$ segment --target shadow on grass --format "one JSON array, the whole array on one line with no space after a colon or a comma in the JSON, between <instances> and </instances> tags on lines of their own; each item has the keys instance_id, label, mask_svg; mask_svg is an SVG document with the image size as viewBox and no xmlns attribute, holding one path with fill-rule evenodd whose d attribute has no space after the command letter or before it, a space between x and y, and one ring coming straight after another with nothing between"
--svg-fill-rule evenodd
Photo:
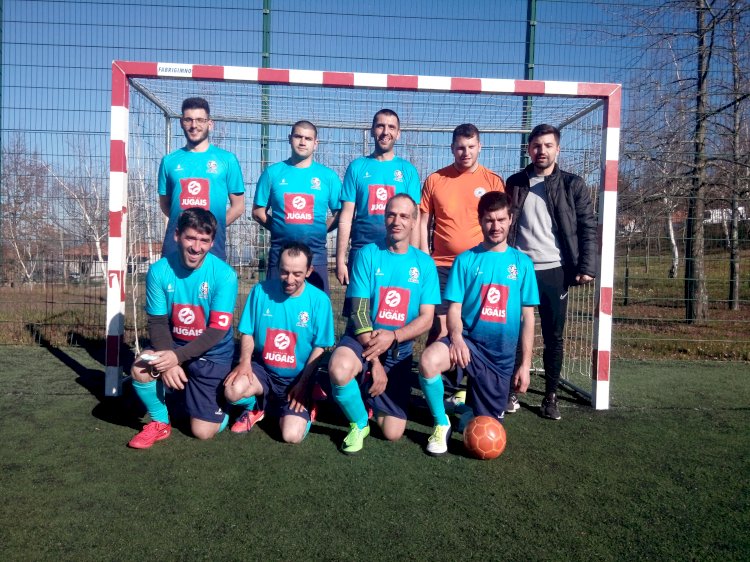
<instances>
[{"instance_id":1,"label":"shadow on grass","mask_svg":"<svg viewBox=\"0 0 750 562\"><path fill-rule=\"evenodd\" d=\"M140 401L135 395L130 384L123 384L122 393L117 397L105 397L104 390L103 369L105 362L105 348L104 343L100 338L94 339L75 332L69 333L69 341L76 341L79 348L84 350L95 361L103 368L88 368L77 359L51 343L42 333L36 324L27 324L26 329L38 344L77 375L75 382L88 391L99 402L92 410L92 415L104 422L136 429L142 428L139 420L145 413L145 409ZM126 345L120 351L120 357L129 365L134 359L133 353Z\"/></svg>"}]
</instances>

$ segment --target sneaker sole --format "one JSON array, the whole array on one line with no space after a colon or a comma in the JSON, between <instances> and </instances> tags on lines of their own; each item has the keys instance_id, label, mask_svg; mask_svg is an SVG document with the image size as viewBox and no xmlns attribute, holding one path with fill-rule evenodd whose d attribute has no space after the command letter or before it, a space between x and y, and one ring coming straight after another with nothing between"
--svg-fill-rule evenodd
<instances>
[{"instance_id":1,"label":"sneaker sole","mask_svg":"<svg viewBox=\"0 0 750 562\"><path fill-rule=\"evenodd\" d=\"M132 444L132 442L128 442L127 446L134 449L139 450L144 450L152 447L156 443L160 441L164 440L170 437L171 432L157 438L153 442L149 444L144 446L136 444Z\"/></svg>"},{"instance_id":2,"label":"sneaker sole","mask_svg":"<svg viewBox=\"0 0 750 562\"><path fill-rule=\"evenodd\" d=\"M509 413L510 414L515 413L521 409L520 405L514 405L514 406L505 410L505 413Z\"/></svg>"}]
</instances>

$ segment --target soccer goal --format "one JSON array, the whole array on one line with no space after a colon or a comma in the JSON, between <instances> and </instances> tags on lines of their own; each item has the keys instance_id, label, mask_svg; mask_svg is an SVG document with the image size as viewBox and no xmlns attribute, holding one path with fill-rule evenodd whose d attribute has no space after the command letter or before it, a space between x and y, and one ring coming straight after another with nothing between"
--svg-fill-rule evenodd
<instances>
[{"instance_id":1,"label":"soccer goal","mask_svg":"<svg viewBox=\"0 0 750 562\"><path fill-rule=\"evenodd\" d=\"M350 161L373 150L369 131L373 113L385 107L395 110L401 118L402 133L395 152L415 164L422 178L453 161L449 148L453 129L461 123L474 123L481 131L482 151L479 162L506 177L519 170L523 136L535 123L550 123L562 129L561 167L581 175L590 187L600 230L601 269L595 285L571 289L566 334L565 384L589 398L596 409L608 409L621 86L614 84L376 74L117 61L112 66L110 225L108 252L107 335L105 395L118 395L123 377L122 352L136 343L143 330L144 280L148 265L159 258L165 223L159 209L156 189L158 164L163 155L184 145L179 119L182 100L193 95L207 98L215 125L211 142L236 154L244 170L248 213L227 229L227 259L241 277L237 317L249 288L264 276L267 239L263 231L249 219L255 183L266 165L289 157L287 138L292 123L304 118L318 126L320 143L315 159L342 175ZM537 336L534 366L541 370L541 335ZM334 309L344 294L334 279Z\"/></svg>"}]
</instances>

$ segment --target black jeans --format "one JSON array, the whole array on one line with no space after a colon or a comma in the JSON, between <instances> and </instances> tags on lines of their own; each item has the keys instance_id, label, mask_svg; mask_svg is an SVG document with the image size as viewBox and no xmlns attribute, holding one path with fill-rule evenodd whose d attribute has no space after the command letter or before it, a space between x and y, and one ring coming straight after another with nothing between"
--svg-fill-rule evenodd
<instances>
[{"instance_id":1,"label":"black jeans","mask_svg":"<svg viewBox=\"0 0 750 562\"><path fill-rule=\"evenodd\" d=\"M563 336L566 318L568 298L568 286L566 282L563 267L535 271L538 286L540 301L538 309L541 322L542 334L544 344L543 363L545 374L545 395L556 392L559 383L562 367L564 351L564 343Z\"/></svg>"}]
</instances>

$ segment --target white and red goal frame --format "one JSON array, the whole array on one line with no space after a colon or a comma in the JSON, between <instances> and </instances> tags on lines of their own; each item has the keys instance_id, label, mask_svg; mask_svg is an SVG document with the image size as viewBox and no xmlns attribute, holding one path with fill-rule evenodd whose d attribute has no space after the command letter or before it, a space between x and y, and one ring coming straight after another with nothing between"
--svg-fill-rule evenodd
<instances>
[{"instance_id":1,"label":"white and red goal frame","mask_svg":"<svg viewBox=\"0 0 750 562\"><path fill-rule=\"evenodd\" d=\"M622 88L620 84L405 75L280 69L245 67L114 61L112 67L108 267L107 278L105 386L105 396L117 396L120 392L123 376L120 353L124 335L126 298L128 195L128 152L131 79L187 79L275 85L311 86L354 89L370 89L483 94L501 94L513 96L559 96L600 100L603 106L601 165L598 205L598 226L601 254L601 269L596 280L594 322L591 365L591 401L595 409L609 409L609 394L617 189Z\"/></svg>"}]
</instances>

